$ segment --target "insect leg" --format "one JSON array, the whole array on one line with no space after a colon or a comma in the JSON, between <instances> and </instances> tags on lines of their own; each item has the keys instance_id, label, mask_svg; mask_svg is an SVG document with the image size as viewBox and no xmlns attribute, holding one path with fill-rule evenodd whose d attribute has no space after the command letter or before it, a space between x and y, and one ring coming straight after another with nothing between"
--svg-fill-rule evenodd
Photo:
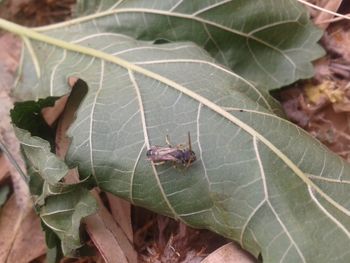
<instances>
[{"instance_id":1,"label":"insect leg","mask_svg":"<svg viewBox=\"0 0 350 263\"><path fill-rule=\"evenodd\" d=\"M189 159L185 167L187 169L191 164L191 159Z\"/></svg>"},{"instance_id":2,"label":"insect leg","mask_svg":"<svg viewBox=\"0 0 350 263\"><path fill-rule=\"evenodd\" d=\"M172 147L170 141L169 137L167 134L165 140L167 145L170 147Z\"/></svg>"},{"instance_id":3,"label":"insect leg","mask_svg":"<svg viewBox=\"0 0 350 263\"><path fill-rule=\"evenodd\" d=\"M165 161L157 162L152 161L155 166L161 165L165 163Z\"/></svg>"}]
</instances>

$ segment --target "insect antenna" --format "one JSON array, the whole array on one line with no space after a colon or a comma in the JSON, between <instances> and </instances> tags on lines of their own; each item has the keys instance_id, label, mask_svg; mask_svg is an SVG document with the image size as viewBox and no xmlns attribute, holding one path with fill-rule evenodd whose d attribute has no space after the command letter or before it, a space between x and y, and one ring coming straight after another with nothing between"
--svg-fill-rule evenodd
<instances>
[{"instance_id":1,"label":"insect antenna","mask_svg":"<svg viewBox=\"0 0 350 263\"><path fill-rule=\"evenodd\" d=\"M191 156L192 148L191 143L190 132L188 132L188 138L189 152ZM191 158L189 158L187 164L186 163L186 168L188 168L190 166L191 162Z\"/></svg>"},{"instance_id":2,"label":"insect antenna","mask_svg":"<svg viewBox=\"0 0 350 263\"><path fill-rule=\"evenodd\" d=\"M169 135L166 135L166 144L170 147L172 147L170 142Z\"/></svg>"}]
</instances>

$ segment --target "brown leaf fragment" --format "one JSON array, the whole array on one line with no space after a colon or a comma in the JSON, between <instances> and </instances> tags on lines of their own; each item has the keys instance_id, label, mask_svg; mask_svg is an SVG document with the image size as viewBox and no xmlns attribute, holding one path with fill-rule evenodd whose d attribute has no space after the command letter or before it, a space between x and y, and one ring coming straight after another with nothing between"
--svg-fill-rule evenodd
<instances>
[{"instance_id":1,"label":"brown leaf fragment","mask_svg":"<svg viewBox=\"0 0 350 263\"><path fill-rule=\"evenodd\" d=\"M131 204L128 202L124 200L109 193L106 193L109 204L109 207L112 215L117 224L119 225L131 243L133 243L133 233L131 219Z\"/></svg>"},{"instance_id":2,"label":"brown leaf fragment","mask_svg":"<svg viewBox=\"0 0 350 263\"><path fill-rule=\"evenodd\" d=\"M202 262L203 263L223 263L221 262L230 263L254 263L258 261L255 259L249 254L238 246L237 244L233 243L229 243L225 245L216 250L206 257Z\"/></svg>"},{"instance_id":3,"label":"brown leaf fragment","mask_svg":"<svg viewBox=\"0 0 350 263\"><path fill-rule=\"evenodd\" d=\"M75 119L75 114L82 100L87 92L87 87L85 83L81 80L71 77L67 80L72 89L67 99L62 99L62 105L58 105L60 114L56 132L56 136L55 140L56 144L56 154L59 158L64 159L69 147L70 143L70 139L65 135L68 129ZM64 106L62 112L61 110L61 106Z\"/></svg>"},{"instance_id":4,"label":"brown leaf fragment","mask_svg":"<svg viewBox=\"0 0 350 263\"><path fill-rule=\"evenodd\" d=\"M0 52L0 97L8 97L10 89L11 90L14 78L14 75L17 69L20 56L21 48L21 40L16 37L8 33L0 35L0 50L3 52Z\"/></svg>"},{"instance_id":5,"label":"brown leaf fragment","mask_svg":"<svg viewBox=\"0 0 350 263\"><path fill-rule=\"evenodd\" d=\"M90 237L101 254L104 259L107 263L114 263L118 258L118 262L123 263L127 263L128 261L119 243L112 232L101 217L100 215L91 215L85 220L87 227L87 232L89 233ZM135 262L137 261L132 261Z\"/></svg>"},{"instance_id":6,"label":"brown leaf fragment","mask_svg":"<svg viewBox=\"0 0 350 263\"><path fill-rule=\"evenodd\" d=\"M111 215L106 208L105 208L97 194L97 190L93 190L93 194L99 202L99 209L98 213L90 216L85 219L86 226L87 232L104 259L108 263L117 262L115 261L118 257L118 262L137 262L137 254L129 240L122 229L115 221Z\"/></svg>"},{"instance_id":7,"label":"brown leaf fragment","mask_svg":"<svg viewBox=\"0 0 350 263\"><path fill-rule=\"evenodd\" d=\"M319 26L320 28L325 29L328 27L330 23L330 18L331 20L334 16L334 15L329 13L320 11L316 16L314 19L315 24ZM326 2L321 5L323 6L317 5L327 10L334 12L336 12L339 8L342 2L342 0L327 0Z\"/></svg>"},{"instance_id":8,"label":"brown leaf fragment","mask_svg":"<svg viewBox=\"0 0 350 263\"><path fill-rule=\"evenodd\" d=\"M46 107L41 110L41 111L43 118L48 125L51 126L52 126L55 121L59 118L63 111L67 102L69 95L65 95L55 101L55 104L51 107Z\"/></svg>"},{"instance_id":9,"label":"brown leaf fragment","mask_svg":"<svg viewBox=\"0 0 350 263\"><path fill-rule=\"evenodd\" d=\"M9 169L7 165L7 161L3 155L1 155L0 158L0 183L6 179L10 176Z\"/></svg>"},{"instance_id":10,"label":"brown leaf fragment","mask_svg":"<svg viewBox=\"0 0 350 263\"><path fill-rule=\"evenodd\" d=\"M0 262L7 262L26 263L39 257L45 253L46 247L43 233L41 229L39 217L35 213L33 209L30 209L24 216L21 209L17 204L14 196L12 195L8 200L2 210L0 217Z\"/></svg>"},{"instance_id":11,"label":"brown leaf fragment","mask_svg":"<svg viewBox=\"0 0 350 263\"><path fill-rule=\"evenodd\" d=\"M330 57L327 56L320 59L319 59L313 63L314 65L314 70L315 74L314 75L314 79L320 82L332 75L331 64L332 63Z\"/></svg>"},{"instance_id":12,"label":"brown leaf fragment","mask_svg":"<svg viewBox=\"0 0 350 263\"><path fill-rule=\"evenodd\" d=\"M33 0L2 0L2 5L0 9L0 17L9 20L13 21L20 24L24 24L28 26L36 26L45 25L61 21L67 19L71 14L73 6L77 1L71 0L39 0L41 1Z\"/></svg>"},{"instance_id":13,"label":"brown leaf fragment","mask_svg":"<svg viewBox=\"0 0 350 263\"><path fill-rule=\"evenodd\" d=\"M304 109L306 109L305 104L305 100L302 94L302 89L298 87L292 87L287 89L280 92L279 95L279 100L280 100L284 110L289 120L295 123L301 127L304 128L309 124L310 118L308 111Z\"/></svg>"},{"instance_id":14,"label":"brown leaf fragment","mask_svg":"<svg viewBox=\"0 0 350 263\"><path fill-rule=\"evenodd\" d=\"M348 64L350 61L350 51L349 47L350 43L350 31L340 25L339 26L335 26L330 30L326 32L324 38L323 37L323 42L327 50L328 50L342 57Z\"/></svg>"}]
</instances>

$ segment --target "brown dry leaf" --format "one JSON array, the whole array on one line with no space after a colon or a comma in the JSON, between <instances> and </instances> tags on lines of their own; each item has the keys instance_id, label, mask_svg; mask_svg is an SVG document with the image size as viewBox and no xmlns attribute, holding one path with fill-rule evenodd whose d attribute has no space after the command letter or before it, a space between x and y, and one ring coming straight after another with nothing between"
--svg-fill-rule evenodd
<instances>
[{"instance_id":1,"label":"brown dry leaf","mask_svg":"<svg viewBox=\"0 0 350 263\"><path fill-rule=\"evenodd\" d=\"M329 78L329 76L331 76L333 72L331 70L331 59L327 56L320 59L319 59L313 63L314 65L314 69L315 73L314 75L314 79L320 82L325 79Z\"/></svg>"},{"instance_id":2,"label":"brown dry leaf","mask_svg":"<svg viewBox=\"0 0 350 263\"><path fill-rule=\"evenodd\" d=\"M21 48L21 41L16 37L8 33L6 33L0 36L0 94L0 98L8 95L11 89L13 81L13 77L17 69L20 56Z\"/></svg>"},{"instance_id":3,"label":"brown dry leaf","mask_svg":"<svg viewBox=\"0 0 350 263\"><path fill-rule=\"evenodd\" d=\"M57 120L63 112L68 99L69 95L65 95L55 101L55 104L51 107L46 107L41 110L41 115L42 113L43 118L48 125L51 126L53 125L56 120L57 122Z\"/></svg>"},{"instance_id":4,"label":"brown dry leaf","mask_svg":"<svg viewBox=\"0 0 350 263\"><path fill-rule=\"evenodd\" d=\"M1 156L0 157L0 185L1 183L1 182L10 176L9 169L7 165L7 161L3 155Z\"/></svg>"},{"instance_id":5,"label":"brown dry leaf","mask_svg":"<svg viewBox=\"0 0 350 263\"><path fill-rule=\"evenodd\" d=\"M26 263L39 257L45 253L46 249L43 233L41 229L40 222L33 209L29 210L24 216L21 209L17 204L14 196L11 196L2 209L0 216L0 262L7 262Z\"/></svg>"},{"instance_id":6,"label":"brown dry leaf","mask_svg":"<svg viewBox=\"0 0 350 263\"><path fill-rule=\"evenodd\" d=\"M330 22L325 22L326 20L328 21L334 17L334 16L335 15L324 12L320 12L315 16L314 20L315 24L319 26L320 28L325 29L329 26ZM328 0L324 3L321 4L323 5L318 4L318 6L328 10L331 11L336 12L339 8L342 2L342 0Z\"/></svg>"},{"instance_id":7,"label":"brown dry leaf","mask_svg":"<svg viewBox=\"0 0 350 263\"><path fill-rule=\"evenodd\" d=\"M28 26L39 26L61 21L68 18L71 14L71 10L73 5L75 4L76 0L43 0L39 1L35 0L2 0L2 7L0 10L0 17L4 18L4 19L13 21L20 24L24 24Z\"/></svg>"},{"instance_id":8,"label":"brown dry leaf","mask_svg":"<svg viewBox=\"0 0 350 263\"><path fill-rule=\"evenodd\" d=\"M71 76L68 80L69 85L72 89L67 99L64 98L65 96L60 99L59 102L54 105L50 111L56 113L54 114L60 113L59 119L56 131L56 136L55 140L56 146L56 155L63 160L67 152L70 144L70 140L66 135L67 130L73 122L75 118L75 114L82 100L87 92L87 88L86 84L82 81ZM57 119L57 116L54 117Z\"/></svg>"},{"instance_id":9,"label":"brown dry leaf","mask_svg":"<svg viewBox=\"0 0 350 263\"><path fill-rule=\"evenodd\" d=\"M101 202L97 194L96 189L93 193L95 197L99 200L99 210L97 214L87 217L85 221L86 225L87 232L89 233L91 239L107 263L111 263L116 262L117 258L119 263L126 262L131 262L129 263L137 262L137 256L136 252L121 228L118 226L111 215Z\"/></svg>"},{"instance_id":10,"label":"brown dry leaf","mask_svg":"<svg viewBox=\"0 0 350 263\"><path fill-rule=\"evenodd\" d=\"M133 233L131 219L131 207L130 203L124 200L109 193L106 193L109 204L109 206L112 216L116 222L121 228L131 243L133 243Z\"/></svg>"},{"instance_id":11,"label":"brown dry leaf","mask_svg":"<svg viewBox=\"0 0 350 263\"><path fill-rule=\"evenodd\" d=\"M335 53L343 58L348 64L350 61L350 48L349 50L350 42L350 31L345 28L340 23L338 26L334 26L330 32L326 33L324 39L324 43L326 48L330 51Z\"/></svg>"},{"instance_id":12,"label":"brown dry leaf","mask_svg":"<svg viewBox=\"0 0 350 263\"><path fill-rule=\"evenodd\" d=\"M253 257L243 250L237 245L234 243L229 243L225 245L216 250L206 257L202 262L203 263L224 263L222 262L229 263L255 263L257 262Z\"/></svg>"}]
</instances>

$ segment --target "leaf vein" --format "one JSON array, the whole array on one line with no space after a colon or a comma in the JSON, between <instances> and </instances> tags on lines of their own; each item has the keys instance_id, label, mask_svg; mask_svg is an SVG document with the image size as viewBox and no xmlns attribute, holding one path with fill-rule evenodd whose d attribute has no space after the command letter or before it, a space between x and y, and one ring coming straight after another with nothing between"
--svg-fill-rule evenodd
<instances>
[{"instance_id":1,"label":"leaf vein","mask_svg":"<svg viewBox=\"0 0 350 263\"><path fill-rule=\"evenodd\" d=\"M151 148L150 147L149 139L147 129L145 115L143 104L140 91L134 75L132 71L128 69L129 77L135 89L139 104L141 119L143 130L144 138L147 149ZM152 169L156 179L158 187L163 197L165 202L175 218L177 219L179 218L176 212L173 207L169 201L161 183L157 171L153 162L151 162Z\"/></svg>"}]
</instances>

